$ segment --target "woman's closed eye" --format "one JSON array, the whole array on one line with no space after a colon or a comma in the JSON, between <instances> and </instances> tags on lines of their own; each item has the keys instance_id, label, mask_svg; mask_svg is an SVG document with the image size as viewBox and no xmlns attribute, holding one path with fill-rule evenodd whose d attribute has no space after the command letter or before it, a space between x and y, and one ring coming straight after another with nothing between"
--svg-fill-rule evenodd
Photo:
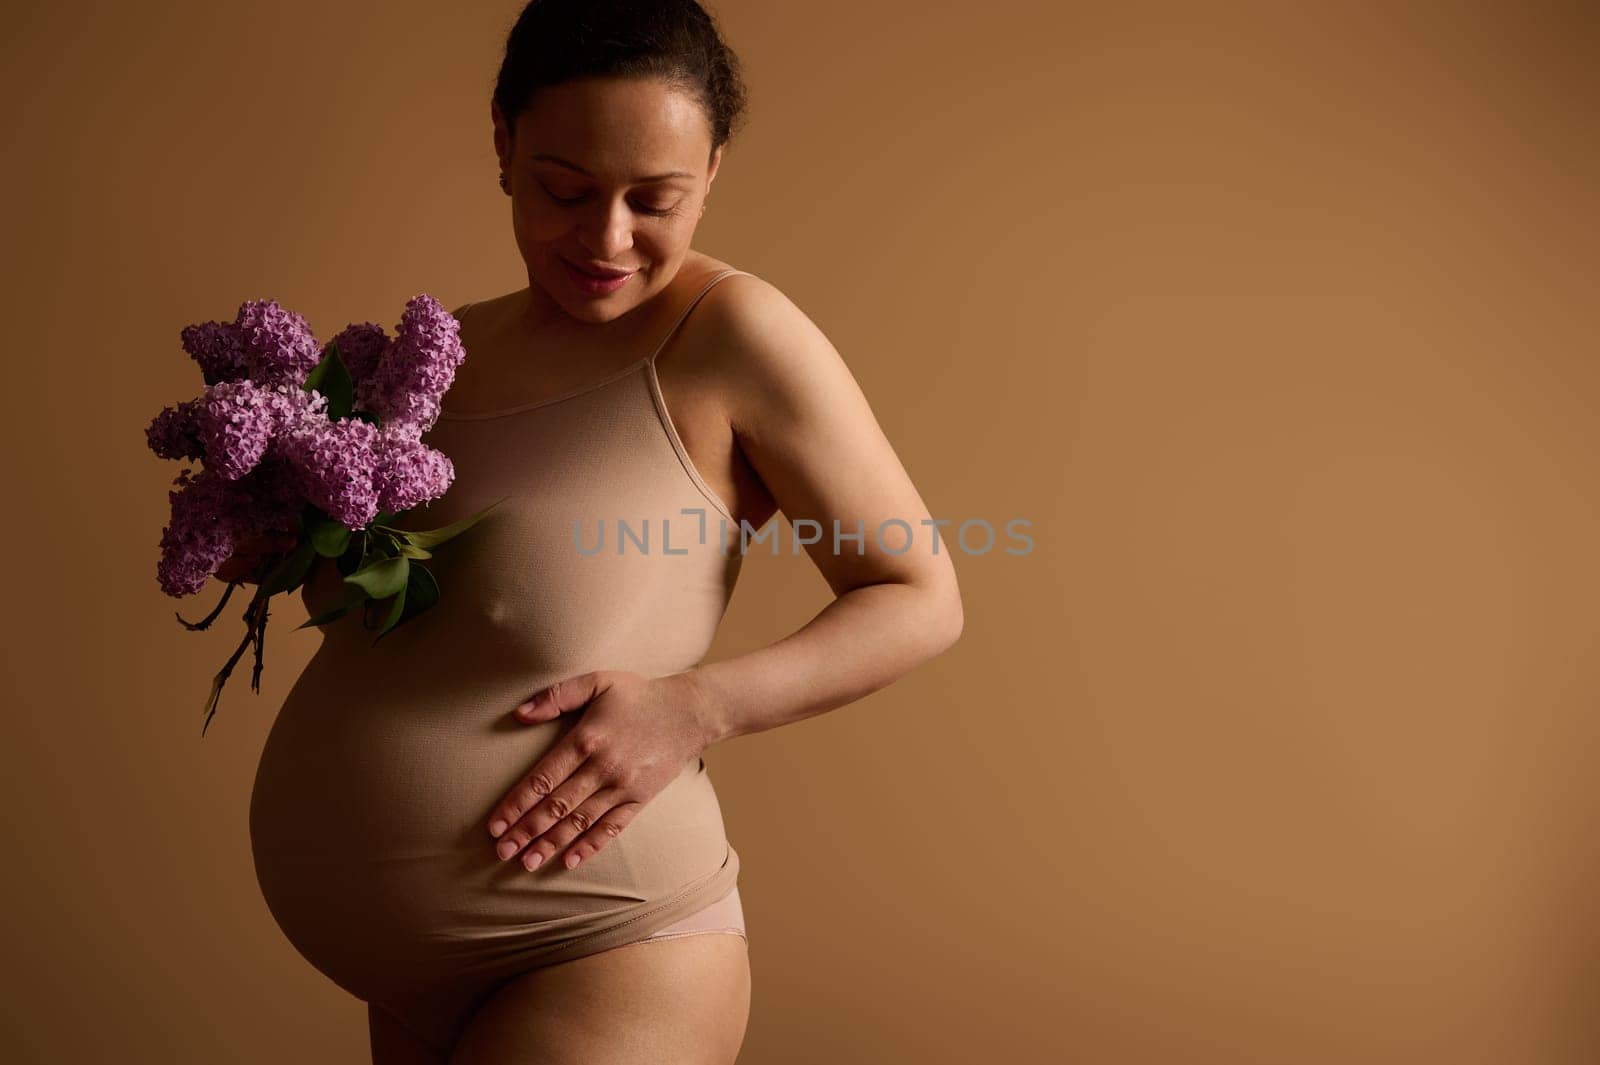
<instances>
[{"instance_id":1,"label":"woman's closed eye","mask_svg":"<svg viewBox=\"0 0 1600 1065\"><path fill-rule=\"evenodd\" d=\"M640 205L636 205L638 210L646 214L658 217L662 217L675 213L678 205L672 205L664 207L656 207ZM565 197L559 196L540 183L540 187L553 200L558 203L569 204L580 202L585 199L587 194L571 197Z\"/></svg>"}]
</instances>

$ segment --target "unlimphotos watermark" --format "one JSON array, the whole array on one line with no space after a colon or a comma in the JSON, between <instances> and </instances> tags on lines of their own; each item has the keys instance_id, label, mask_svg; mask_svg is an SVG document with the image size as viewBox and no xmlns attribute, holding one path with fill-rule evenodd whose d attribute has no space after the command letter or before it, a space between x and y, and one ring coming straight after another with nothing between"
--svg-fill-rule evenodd
<instances>
[{"instance_id":1,"label":"unlimphotos watermark","mask_svg":"<svg viewBox=\"0 0 1600 1065\"><path fill-rule=\"evenodd\" d=\"M969 518L957 524L952 519L924 518L912 522L898 517L881 520L869 534L864 520L858 520L854 531L846 531L837 518L825 546L836 556L845 553L845 544L853 544L857 555L865 555L869 535L879 550L892 555L902 554L923 541L936 556L945 542L940 529L954 525L954 531L948 542L966 554L984 555L998 548L995 526L985 518ZM608 551L608 527L615 533L610 553L689 555L691 542L704 546L709 542L710 517L704 508L681 508L680 513L694 522L643 518L596 519L587 533L583 519L573 519L573 543L580 555L594 556ZM753 546L770 543L772 555L779 555L783 523L774 520L757 529L741 518L736 541L738 554L748 554ZM822 523L801 517L789 523L793 531L790 553L797 555L808 546L825 543ZM1007 537L1024 545L1000 547L1007 555L1024 556L1033 552L1034 540L1019 528L1032 527L1031 519L1012 518L1001 523ZM727 554L735 545L728 518L719 514L716 519L718 553Z\"/></svg>"}]
</instances>

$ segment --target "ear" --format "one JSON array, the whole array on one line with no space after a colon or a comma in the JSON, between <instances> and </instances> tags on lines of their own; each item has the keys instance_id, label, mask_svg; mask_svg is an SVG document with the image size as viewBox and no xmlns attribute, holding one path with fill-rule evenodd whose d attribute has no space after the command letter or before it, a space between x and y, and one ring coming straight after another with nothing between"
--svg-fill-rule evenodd
<instances>
[{"instance_id":1,"label":"ear","mask_svg":"<svg viewBox=\"0 0 1600 1065\"><path fill-rule=\"evenodd\" d=\"M512 132L497 102L491 100L491 119L493 127L493 138L496 155L502 169L508 168L512 152Z\"/></svg>"},{"instance_id":2,"label":"ear","mask_svg":"<svg viewBox=\"0 0 1600 1065\"><path fill-rule=\"evenodd\" d=\"M723 147L719 146L714 152L708 169L707 184L707 194L709 195L712 181L713 182L721 162L723 154Z\"/></svg>"}]
</instances>

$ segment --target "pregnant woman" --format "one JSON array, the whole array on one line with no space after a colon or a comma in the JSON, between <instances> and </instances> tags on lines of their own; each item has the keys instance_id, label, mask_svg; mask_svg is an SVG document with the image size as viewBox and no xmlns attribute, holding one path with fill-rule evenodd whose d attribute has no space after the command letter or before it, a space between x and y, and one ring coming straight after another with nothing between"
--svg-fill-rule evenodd
<instances>
[{"instance_id":1,"label":"pregnant woman","mask_svg":"<svg viewBox=\"0 0 1600 1065\"><path fill-rule=\"evenodd\" d=\"M774 286L690 247L743 97L734 57L694 0L534 0L511 29L491 106L496 154L528 285L457 310L467 354L428 440L452 458L457 475L446 496L401 518L402 528L435 528L504 500L430 560L443 599L375 645L356 611L324 626L322 643L283 704L263 750L251 800L250 829L260 890L285 935L316 969L367 1004L374 1065L556 1063L734 1063L748 1023L751 978L734 851L701 753L713 744L836 709L890 683L957 640L963 615L948 549L932 538L928 512L842 359L814 324ZM836 597L807 625L773 645L723 661L704 662L740 570L743 540L783 510ZM342 600L340 573L321 559L302 592L312 614Z\"/></svg>"}]
</instances>

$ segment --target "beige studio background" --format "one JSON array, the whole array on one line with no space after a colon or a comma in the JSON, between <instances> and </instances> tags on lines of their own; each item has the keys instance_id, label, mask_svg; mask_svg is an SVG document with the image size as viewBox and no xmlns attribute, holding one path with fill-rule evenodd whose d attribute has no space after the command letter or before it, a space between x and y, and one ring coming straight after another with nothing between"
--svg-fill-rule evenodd
<instances>
[{"instance_id":1,"label":"beige studio background","mask_svg":"<svg viewBox=\"0 0 1600 1065\"><path fill-rule=\"evenodd\" d=\"M755 978L746 1063L1570 1063L1600 1061L1596 632L1596 44L1595 8L1570 4L1263 4L1251 7L727 0L714 10L746 66L753 109L722 170L696 245L783 287L841 349L937 517L1032 520L1032 555L958 556L968 619L960 644L891 688L827 716L717 746L707 756L740 856ZM280 606L259 697L241 666L204 741L198 711L211 674L236 641L237 618L204 636L178 628L216 599L167 600L153 578L173 464L145 451L143 429L158 409L200 390L177 331L269 295L304 313L324 339L350 320L392 321L419 290L454 305L525 284L496 179L487 96L515 3L37 5L6 36L7 482L5 1016L8 1062L365 1062L364 1010L292 951L256 891L245 823L252 770L275 709L316 643L297 604ZM771 642L821 609L827 590L802 557L749 561L713 657Z\"/></svg>"}]
</instances>

